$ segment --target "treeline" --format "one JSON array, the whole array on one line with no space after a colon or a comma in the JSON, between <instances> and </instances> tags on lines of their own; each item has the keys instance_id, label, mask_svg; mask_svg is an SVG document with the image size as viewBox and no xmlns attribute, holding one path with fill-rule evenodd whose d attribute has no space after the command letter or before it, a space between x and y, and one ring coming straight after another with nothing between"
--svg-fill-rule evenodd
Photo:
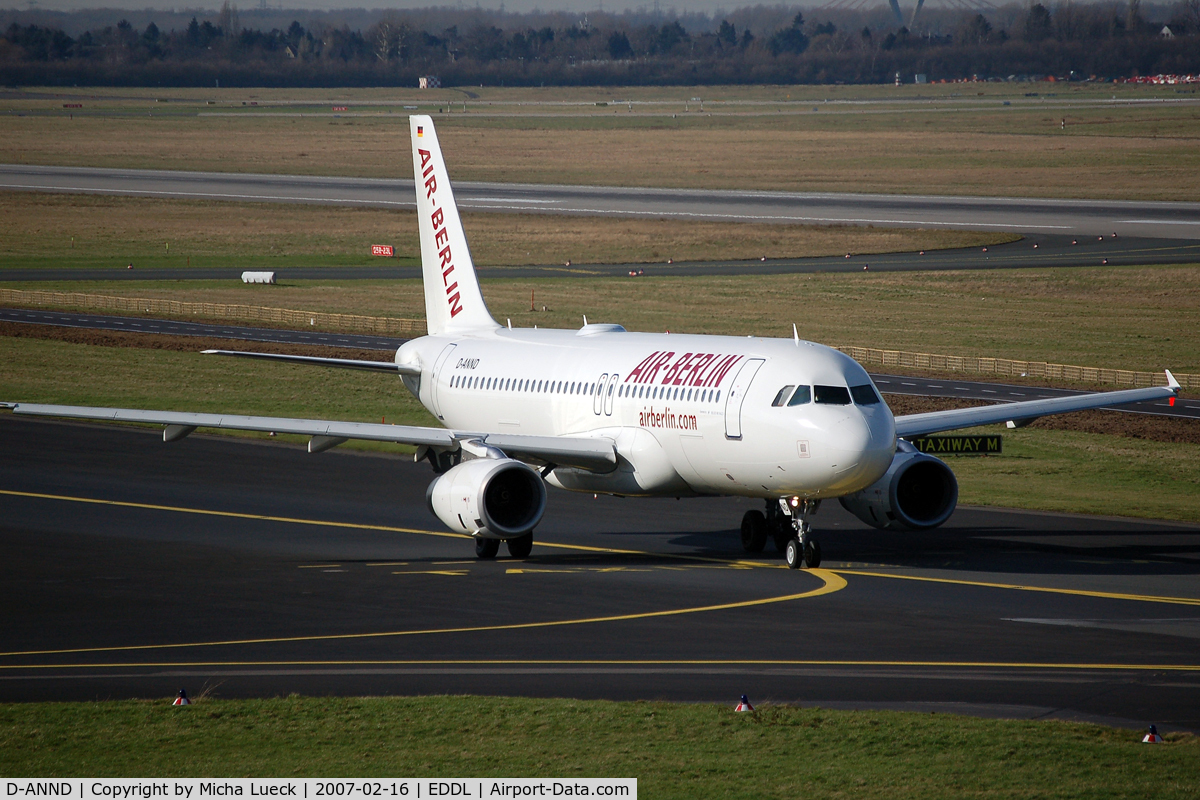
<instances>
[{"instance_id":1,"label":"treeline","mask_svg":"<svg viewBox=\"0 0 1200 800\"><path fill-rule=\"evenodd\" d=\"M383 13L367 28L299 23L265 30L240 25L238 10L227 3L211 18L192 17L186 26L163 31L152 20L139 30L125 20L70 36L60 27L12 22L0 38L0 81L10 85L315 86L414 86L421 75L438 75L444 85L607 85L888 82L898 73L909 83L918 72L932 79L1039 77L1104 79L1164 73L1200 74L1200 0L1185 0L1148 15L1137 0L1121 4L1007 6L988 13L933 10L899 28L888 9L815 11L810 20L794 9L743 9L702 24L693 14L688 20L606 15L546 19L536 28L516 14L481 19L479 12L459 12L463 24L430 25L430 14ZM453 11L441 9L441 22L456 20ZM764 25L752 29L750 18Z\"/></svg>"}]
</instances>

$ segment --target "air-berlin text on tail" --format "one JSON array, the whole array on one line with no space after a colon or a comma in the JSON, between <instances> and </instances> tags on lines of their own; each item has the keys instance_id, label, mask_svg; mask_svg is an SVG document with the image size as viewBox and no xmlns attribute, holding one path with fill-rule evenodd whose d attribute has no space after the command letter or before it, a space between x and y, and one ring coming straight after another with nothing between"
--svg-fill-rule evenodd
<instances>
[{"instance_id":1,"label":"air-berlin text on tail","mask_svg":"<svg viewBox=\"0 0 1200 800\"><path fill-rule=\"evenodd\" d=\"M421 159L421 168L427 191L427 198L431 200L435 208L431 215L431 222L433 227L435 247L441 247L438 253L451 319L462 311L460 296L457 280L451 280L451 275L454 271L453 258L449 241L449 234L444 222L444 214L442 209L438 207L434 196L437 190L437 182L430 151L422 149L417 149Z\"/></svg>"},{"instance_id":2,"label":"air-berlin text on tail","mask_svg":"<svg viewBox=\"0 0 1200 800\"><path fill-rule=\"evenodd\" d=\"M641 384L658 382L662 385L705 387L718 386L733 366L744 358L740 355L731 355L688 352L677 358L675 351L655 351L640 362L626 377L625 383Z\"/></svg>"}]
</instances>

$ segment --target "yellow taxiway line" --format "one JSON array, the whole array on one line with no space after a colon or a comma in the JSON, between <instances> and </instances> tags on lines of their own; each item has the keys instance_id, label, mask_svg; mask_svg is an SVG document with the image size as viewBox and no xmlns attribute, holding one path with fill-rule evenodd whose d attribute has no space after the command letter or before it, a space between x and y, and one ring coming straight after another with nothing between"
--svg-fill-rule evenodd
<instances>
[{"instance_id":1,"label":"yellow taxiway line","mask_svg":"<svg viewBox=\"0 0 1200 800\"><path fill-rule=\"evenodd\" d=\"M1140 664L1106 663L971 661L839 660L835 659L809 660L756 659L734 660L690 659L660 660L620 659L465 659L461 660L268 660L244 661L144 662L80 663L1 665L0 669L164 668L241 667L422 667L433 666L456 667L640 667L827 667L921 668L1091 671L1147 671L1200 672L1200 664Z\"/></svg>"}]
</instances>

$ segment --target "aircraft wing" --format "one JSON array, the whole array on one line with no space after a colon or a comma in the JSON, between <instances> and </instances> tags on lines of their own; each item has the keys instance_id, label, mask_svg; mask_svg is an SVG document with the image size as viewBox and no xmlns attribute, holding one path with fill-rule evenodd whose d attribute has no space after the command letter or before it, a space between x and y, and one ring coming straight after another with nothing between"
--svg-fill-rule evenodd
<instances>
[{"instance_id":1,"label":"aircraft wing","mask_svg":"<svg viewBox=\"0 0 1200 800\"><path fill-rule=\"evenodd\" d=\"M1091 393L1073 396L1009 403L900 416L895 418L896 434L900 438L925 435L946 431L1012 421L1014 427L1030 422L1040 417L1151 400L1173 398L1178 395L1180 385L1167 370L1167 386L1109 392Z\"/></svg>"},{"instance_id":2,"label":"aircraft wing","mask_svg":"<svg viewBox=\"0 0 1200 800\"><path fill-rule=\"evenodd\" d=\"M602 472L609 472L618 464L614 444L611 439L576 436L542 436L455 431L441 428L289 418L20 403L5 403L16 414L93 420L164 424L163 441L174 441L185 437L199 427L294 434L310 436L309 452L319 452L351 439L371 440L458 450L463 442L472 441L500 449L510 457L530 459L560 466Z\"/></svg>"},{"instance_id":3,"label":"aircraft wing","mask_svg":"<svg viewBox=\"0 0 1200 800\"><path fill-rule=\"evenodd\" d=\"M333 358L267 353L248 351L204 350L202 354L212 354L304 364L389 372L394 374L420 376L420 368L400 365L394 362Z\"/></svg>"}]
</instances>

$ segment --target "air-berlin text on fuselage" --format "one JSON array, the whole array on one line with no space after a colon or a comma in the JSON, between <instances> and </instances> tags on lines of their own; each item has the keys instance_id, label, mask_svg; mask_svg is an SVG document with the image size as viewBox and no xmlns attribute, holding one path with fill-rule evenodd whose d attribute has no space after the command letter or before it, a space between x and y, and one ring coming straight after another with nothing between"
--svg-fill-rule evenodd
<instances>
[{"instance_id":1,"label":"air-berlin text on fuselage","mask_svg":"<svg viewBox=\"0 0 1200 800\"><path fill-rule=\"evenodd\" d=\"M450 277L454 270L451 250L448 240L448 232L444 224L444 214L442 209L436 207L437 203L434 197L438 187L430 150L418 149L421 160L421 169L428 198L436 206L431 215L435 247L441 247L438 253L451 319L462 311L457 281L452 282Z\"/></svg>"},{"instance_id":2,"label":"air-berlin text on fuselage","mask_svg":"<svg viewBox=\"0 0 1200 800\"><path fill-rule=\"evenodd\" d=\"M652 406L648 409L643 409L639 414L639 426L646 428L658 428L670 430L698 430L698 424L696 416L687 414L674 414L669 407L657 412Z\"/></svg>"},{"instance_id":3,"label":"air-berlin text on fuselage","mask_svg":"<svg viewBox=\"0 0 1200 800\"><path fill-rule=\"evenodd\" d=\"M640 362L626 377L625 383L641 384L656 383L663 385L698 387L717 387L729 371L744 356L688 352L677 358L675 351L655 351ZM659 381L660 371L663 375Z\"/></svg>"}]
</instances>

